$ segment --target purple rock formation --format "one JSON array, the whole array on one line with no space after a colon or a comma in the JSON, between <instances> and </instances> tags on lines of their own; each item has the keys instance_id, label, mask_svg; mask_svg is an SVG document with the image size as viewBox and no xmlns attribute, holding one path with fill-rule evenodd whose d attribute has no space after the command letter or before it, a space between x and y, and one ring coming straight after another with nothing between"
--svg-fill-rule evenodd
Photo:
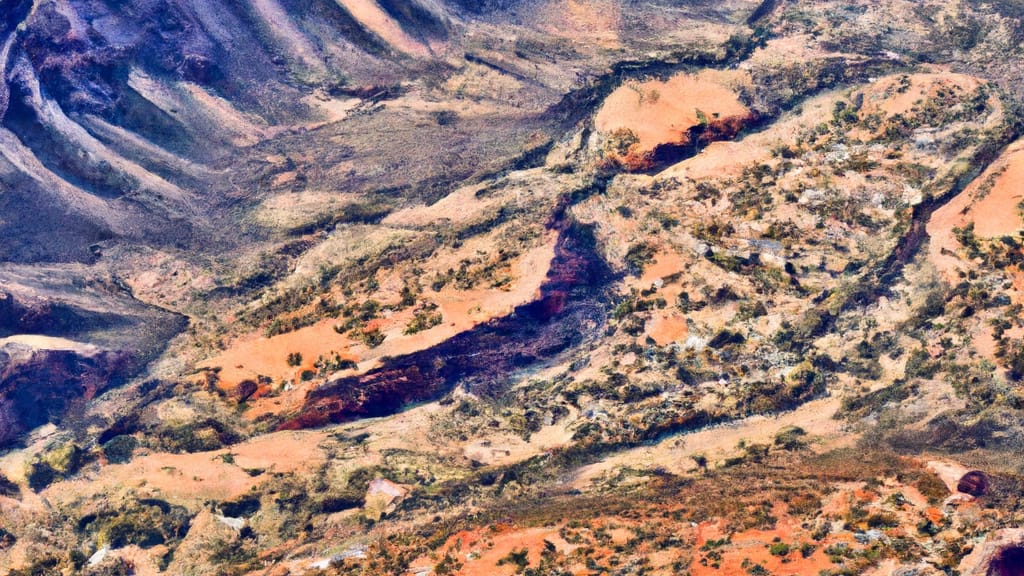
<instances>
[{"instance_id":1,"label":"purple rock formation","mask_svg":"<svg viewBox=\"0 0 1024 576\"><path fill-rule=\"evenodd\" d=\"M9 342L0 346L0 445L8 444L18 439L21 435L42 424L59 421L72 406L90 399L98 393L120 381L118 375L126 372L131 362L127 354L92 349L74 350L69 349L51 350L33 347L14 342Z\"/></svg>"},{"instance_id":2,"label":"purple rock formation","mask_svg":"<svg viewBox=\"0 0 1024 576\"><path fill-rule=\"evenodd\" d=\"M391 360L386 366L359 376L342 378L328 383L310 394L301 412L280 426L281 429L300 429L360 418L386 415L396 412L409 403L438 398L460 383L474 392L487 395L500 393L508 383L510 374L516 370L544 361L580 343L586 334L592 334L604 323L606 310L604 288L612 275L594 249L594 240L590 229L574 226L562 226L562 231L550 269L537 301L518 307L511 315L488 322L430 349Z\"/></svg>"},{"instance_id":3,"label":"purple rock formation","mask_svg":"<svg viewBox=\"0 0 1024 576\"><path fill-rule=\"evenodd\" d=\"M958 482L957 490L962 493L968 494L975 497L979 497L985 495L989 489L990 483L987 475L981 471L975 470L966 473Z\"/></svg>"}]
</instances>

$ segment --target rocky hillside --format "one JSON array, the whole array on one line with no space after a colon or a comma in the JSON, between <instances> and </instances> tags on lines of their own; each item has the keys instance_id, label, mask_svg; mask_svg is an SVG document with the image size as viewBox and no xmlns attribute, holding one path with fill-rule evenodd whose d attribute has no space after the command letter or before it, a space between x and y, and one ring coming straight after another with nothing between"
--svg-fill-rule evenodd
<instances>
[{"instance_id":1,"label":"rocky hillside","mask_svg":"<svg viewBox=\"0 0 1024 576\"><path fill-rule=\"evenodd\" d=\"M319 0L171 1L15 0L0 4L0 484L0 574L1017 574L1024 551L1020 494L1024 363L1021 67L1024 9L1013 2L810 1L716 2L585 0Z\"/></svg>"}]
</instances>

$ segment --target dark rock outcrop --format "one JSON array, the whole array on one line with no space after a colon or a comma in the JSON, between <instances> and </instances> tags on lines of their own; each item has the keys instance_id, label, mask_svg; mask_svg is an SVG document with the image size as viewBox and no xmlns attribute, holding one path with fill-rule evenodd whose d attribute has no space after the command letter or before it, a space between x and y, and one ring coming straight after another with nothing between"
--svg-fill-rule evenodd
<instances>
[{"instance_id":1,"label":"dark rock outcrop","mask_svg":"<svg viewBox=\"0 0 1024 576\"><path fill-rule=\"evenodd\" d=\"M1018 546L1011 546L1000 550L994 557L989 565L986 576L1024 576L1024 547Z\"/></svg>"},{"instance_id":2,"label":"dark rock outcrop","mask_svg":"<svg viewBox=\"0 0 1024 576\"><path fill-rule=\"evenodd\" d=\"M34 334L50 336L62 336L94 330L116 328L126 320L116 314L79 309L59 301L21 302L13 295L0 291L0 338L16 334Z\"/></svg>"},{"instance_id":3,"label":"dark rock outcrop","mask_svg":"<svg viewBox=\"0 0 1024 576\"><path fill-rule=\"evenodd\" d=\"M988 533L984 541L976 545L971 553L965 556L958 567L960 573L966 576L1024 576L1024 529L1016 528L1006 528Z\"/></svg>"},{"instance_id":4,"label":"dark rock outcrop","mask_svg":"<svg viewBox=\"0 0 1024 576\"><path fill-rule=\"evenodd\" d=\"M679 142L669 143L658 145L648 156L647 169L654 168L661 168L681 161L693 156L706 146L714 142L731 140L736 138L744 127L755 124L757 120L756 115L750 114L745 116L732 116L713 120L705 124L701 124L690 128Z\"/></svg>"},{"instance_id":5,"label":"dark rock outcrop","mask_svg":"<svg viewBox=\"0 0 1024 576\"><path fill-rule=\"evenodd\" d=\"M115 281L97 278L87 281L57 268L34 269L8 266L0 268L0 365L0 446L16 441L25 433L42 424L63 421L80 413L82 403L109 388L123 383L163 350L168 340L187 325L184 317L141 303Z\"/></svg>"},{"instance_id":6,"label":"dark rock outcrop","mask_svg":"<svg viewBox=\"0 0 1024 576\"><path fill-rule=\"evenodd\" d=\"M988 476L982 471L975 470L966 473L958 482L957 486L957 490L962 493L968 494L975 497L983 496L988 493L990 485Z\"/></svg>"},{"instance_id":7,"label":"dark rock outcrop","mask_svg":"<svg viewBox=\"0 0 1024 576\"><path fill-rule=\"evenodd\" d=\"M605 287L612 275L596 252L592 230L567 224L562 230L555 256L538 300L519 307L510 315L481 325L427 350L391 360L383 367L359 376L347 377L329 382L309 395L302 411L280 426L281 429L300 429L361 418L393 414L409 403L436 399L460 383L476 394L495 395L502 392L515 371L545 361L580 343L586 334L592 334L604 323L606 314Z\"/></svg>"},{"instance_id":8,"label":"dark rock outcrop","mask_svg":"<svg viewBox=\"0 0 1024 576\"><path fill-rule=\"evenodd\" d=\"M131 361L130 356L124 353L105 351L89 346L68 346L62 350L59 346L24 344L17 341L9 341L0 345L0 446L13 442L26 432L48 422L59 422L72 406L90 399L108 387L118 384L122 375L128 372Z\"/></svg>"}]
</instances>

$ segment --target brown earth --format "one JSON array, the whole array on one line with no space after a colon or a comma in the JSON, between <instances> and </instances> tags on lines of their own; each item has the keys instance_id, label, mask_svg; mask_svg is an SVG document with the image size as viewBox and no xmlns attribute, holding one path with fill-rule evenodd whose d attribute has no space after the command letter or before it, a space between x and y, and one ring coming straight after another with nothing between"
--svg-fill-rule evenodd
<instances>
[{"instance_id":1,"label":"brown earth","mask_svg":"<svg viewBox=\"0 0 1024 576\"><path fill-rule=\"evenodd\" d=\"M988 239L1009 235L1014 235L1024 227L1020 204L1024 198L1024 142L1019 141L1011 146L967 188L948 203L934 212L927 226L929 237L929 258L950 282L958 282L958 271L967 269L971 266L956 255L964 249L957 240L954 228L963 228L973 224L975 236Z\"/></svg>"},{"instance_id":2,"label":"brown earth","mask_svg":"<svg viewBox=\"0 0 1024 576\"><path fill-rule=\"evenodd\" d=\"M617 89L607 98L595 118L595 127L608 138L618 138L623 144L614 144L608 156L633 170L649 168L653 165L655 152L662 145L685 146L731 138L748 119L751 112L740 103L733 86L746 81L742 73L704 72L697 75L679 74L665 81L654 80L637 83L628 83ZM706 131L694 136L693 129L707 127Z\"/></svg>"},{"instance_id":3,"label":"brown earth","mask_svg":"<svg viewBox=\"0 0 1024 576\"><path fill-rule=\"evenodd\" d=\"M268 338L253 334L239 338L223 352L200 364L207 369L218 368L218 386L229 393L245 380L257 381L260 376L269 377L275 385L283 380L289 384L283 392L273 398L257 399L249 416L255 418L262 414L288 412L300 404L313 384L302 380L300 376L304 370L313 370L313 362L320 356L336 352L360 364L353 373L361 373L373 368L380 357L402 355L426 349L488 320L508 314L514 307L533 301L548 271L548 264L553 256L555 236L551 235L548 240L513 263L514 278L510 284L498 289L459 290L448 286L431 297L443 315L443 324L412 335L402 333L412 316L412 310L400 312L375 322L374 326L386 335L384 343L375 348L369 348L364 344L334 330L338 322L333 319L323 320L312 326ZM288 353L299 352L304 360L301 366L289 366L287 362Z\"/></svg>"}]
</instances>

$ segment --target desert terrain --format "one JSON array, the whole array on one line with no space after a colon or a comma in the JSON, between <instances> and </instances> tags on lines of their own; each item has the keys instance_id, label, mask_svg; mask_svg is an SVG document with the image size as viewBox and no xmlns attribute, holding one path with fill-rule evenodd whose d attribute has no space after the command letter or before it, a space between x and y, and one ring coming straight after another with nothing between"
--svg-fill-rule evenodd
<instances>
[{"instance_id":1,"label":"desert terrain","mask_svg":"<svg viewBox=\"0 0 1024 576\"><path fill-rule=\"evenodd\" d=\"M567 0L193 0L143 1L14 0L0 7L0 560L0 576L40 575L745 575L1007 576L1024 567L1024 319L1024 12L1018 2Z\"/></svg>"}]
</instances>

